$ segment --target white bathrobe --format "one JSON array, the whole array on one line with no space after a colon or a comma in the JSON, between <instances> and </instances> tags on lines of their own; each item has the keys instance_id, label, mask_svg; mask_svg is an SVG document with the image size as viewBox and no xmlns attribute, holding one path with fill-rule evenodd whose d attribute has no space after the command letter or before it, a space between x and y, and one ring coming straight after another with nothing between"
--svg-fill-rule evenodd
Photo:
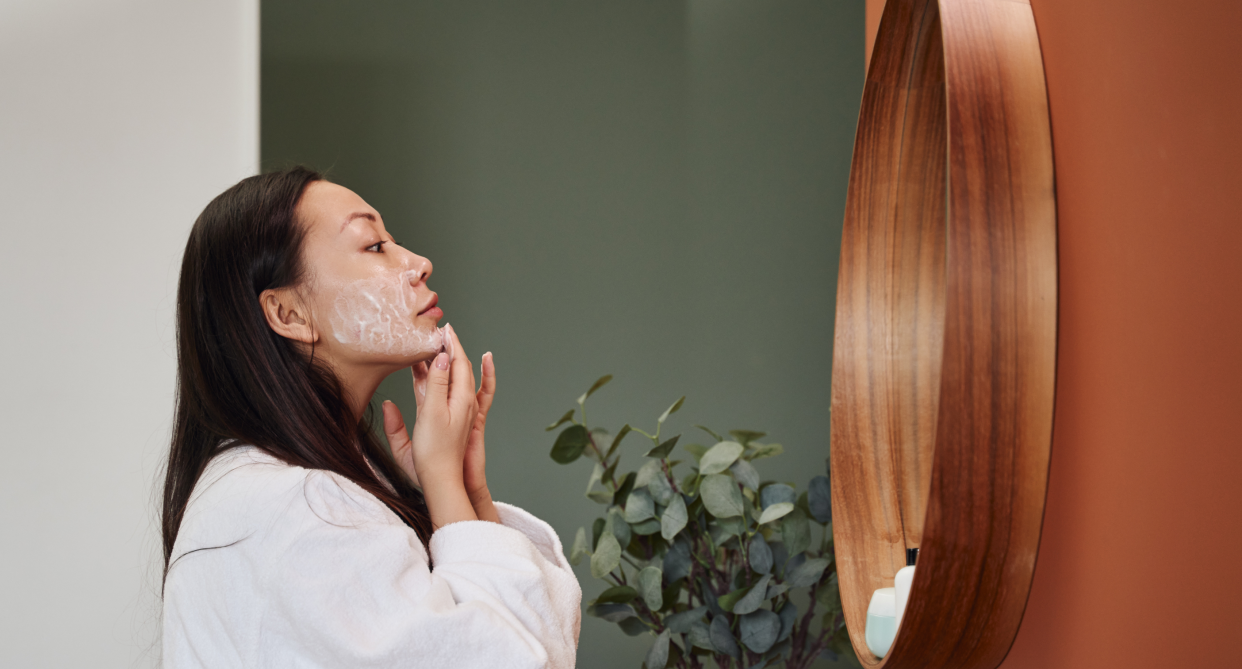
<instances>
[{"instance_id":1,"label":"white bathrobe","mask_svg":"<svg viewBox=\"0 0 1242 669\"><path fill-rule=\"evenodd\" d=\"M163 645L164 667L334 667L573 668L580 625L581 590L554 531L543 521L514 506L496 502L501 523L462 521L439 528L430 539L431 571L426 550L412 530L375 497L336 473L289 466L256 448L242 445L215 457L197 483L176 540L164 592Z\"/></svg>"}]
</instances>

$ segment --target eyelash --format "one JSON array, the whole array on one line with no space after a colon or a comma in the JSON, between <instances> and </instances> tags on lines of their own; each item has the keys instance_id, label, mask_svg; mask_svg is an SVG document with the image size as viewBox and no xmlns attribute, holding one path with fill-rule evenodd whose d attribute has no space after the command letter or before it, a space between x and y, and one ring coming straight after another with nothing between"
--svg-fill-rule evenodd
<instances>
[{"instance_id":1,"label":"eyelash","mask_svg":"<svg viewBox=\"0 0 1242 669\"><path fill-rule=\"evenodd\" d=\"M384 252L382 246L390 241L384 240L371 245L365 248L369 250L373 248L380 247L374 252L380 253ZM391 243L395 244L399 246L401 245L394 239Z\"/></svg>"}]
</instances>

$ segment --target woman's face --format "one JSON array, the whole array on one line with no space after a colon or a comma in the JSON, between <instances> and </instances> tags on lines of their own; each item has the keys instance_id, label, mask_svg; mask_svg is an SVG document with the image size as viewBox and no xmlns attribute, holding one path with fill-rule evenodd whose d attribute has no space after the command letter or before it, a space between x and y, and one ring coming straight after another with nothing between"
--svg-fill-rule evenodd
<instances>
[{"instance_id":1,"label":"woman's face","mask_svg":"<svg viewBox=\"0 0 1242 669\"><path fill-rule=\"evenodd\" d=\"M432 271L432 262L396 244L385 228L379 213L350 189L324 181L309 183L297 206L297 220L308 229L302 256L307 270L307 284L302 294L310 309L312 325L319 336L317 345L334 360L346 363L407 365L430 358L442 348L442 336L437 324L443 315L436 294L427 287L426 280Z\"/></svg>"}]
</instances>

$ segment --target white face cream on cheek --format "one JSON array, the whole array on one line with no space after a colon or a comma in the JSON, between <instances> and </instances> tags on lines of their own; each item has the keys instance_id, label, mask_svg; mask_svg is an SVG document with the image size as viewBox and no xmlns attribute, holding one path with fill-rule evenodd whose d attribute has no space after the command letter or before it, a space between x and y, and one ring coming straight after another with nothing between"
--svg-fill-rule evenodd
<instances>
[{"instance_id":1,"label":"white face cream on cheek","mask_svg":"<svg viewBox=\"0 0 1242 669\"><path fill-rule=\"evenodd\" d=\"M416 323L417 301L410 281L417 274L412 270L376 276L354 282L343 287L335 300L330 322L336 341L366 353L400 356L439 351L444 343L442 333L438 328L420 329Z\"/></svg>"}]
</instances>

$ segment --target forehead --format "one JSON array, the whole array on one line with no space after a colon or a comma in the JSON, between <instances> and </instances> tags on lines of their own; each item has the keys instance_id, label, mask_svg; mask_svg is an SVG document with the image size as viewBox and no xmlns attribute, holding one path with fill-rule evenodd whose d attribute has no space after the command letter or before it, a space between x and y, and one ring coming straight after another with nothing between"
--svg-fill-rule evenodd
<instances>
[{"instance_id":1,"label":"forehead","mask_svg":"<svg viewBox=\"0 0 1242 669\"><path fill-rule=\"evenodd\" d=\"M348 188L326 181L314 181L307 186L297 206L297 214L313 232L330 233L335 235L352 214L365 213L373 215L379 220L379 214L358 195Z\"/></svg>"}]
</instances>

